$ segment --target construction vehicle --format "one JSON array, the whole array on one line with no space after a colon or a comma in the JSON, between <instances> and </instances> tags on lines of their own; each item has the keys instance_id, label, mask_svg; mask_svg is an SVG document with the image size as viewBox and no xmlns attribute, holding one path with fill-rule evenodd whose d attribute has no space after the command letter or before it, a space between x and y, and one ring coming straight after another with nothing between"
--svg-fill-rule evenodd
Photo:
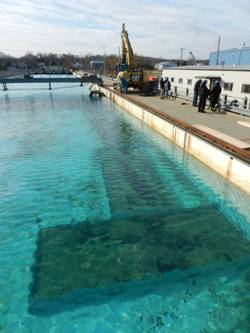
<instances>
[{"instance_id":1,"label":"construction vehicle","mask_svg":"<svg viewBox=\"0 0 250 333\"><path fill-rule=\"evenodd\" d=\"M156 76L154 76L152 71L145 71L141 68L137 69L134 65L134 56L133 51L128 35L128 33L125 27L125 23L122 24L121 41L121 63L117 64L117 71L118 73L117 78L119 83L121 82L122 78L126 80L128 90L130 88L140 91L140 94L151 95L155 94L158 88L158 80Z\"/></svg>"}]
</instances>

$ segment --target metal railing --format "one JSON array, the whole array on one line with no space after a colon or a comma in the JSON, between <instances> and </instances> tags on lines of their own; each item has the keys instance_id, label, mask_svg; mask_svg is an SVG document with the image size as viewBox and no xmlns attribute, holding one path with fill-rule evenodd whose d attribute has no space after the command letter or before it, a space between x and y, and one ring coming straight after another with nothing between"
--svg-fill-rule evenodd
<instances>
[{"instance_id":1,"label":"metal railing","mask_svg":"<svg viewBox=\"0 0 250 333\"><path fill-rule=\"evenodd\" d=\"M220 103L221 108L225 110L225 111L237 113L243 115L250 116L250 98L247 97L241 98L222 93L220 96L219 105ZM192 88L182 88L175 86L173 86L171 90L178 98L180 98L191 101L193 100L193 92ZM208 102L209 104L209 99Z\"/></svg>"}]
</instances>

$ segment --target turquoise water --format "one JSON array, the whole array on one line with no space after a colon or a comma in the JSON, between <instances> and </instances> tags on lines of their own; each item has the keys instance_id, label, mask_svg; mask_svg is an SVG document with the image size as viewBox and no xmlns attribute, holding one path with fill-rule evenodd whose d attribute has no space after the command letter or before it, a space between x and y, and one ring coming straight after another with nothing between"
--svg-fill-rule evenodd
<instances>
[{"instance_id":1,"label":"turquoise water","mask_svg":"<svg viewBox=\"0 0 250 333\"><path fill-rule=\"evenodd\" d=\"M249 216L250 198L134 118L125 113L106 99L89 99L87 88L61 86L49 92L44 86L35 85L31 89L14 85L10 91L0 94L0 283L0 332L14 333L63 332L67 333L90 332L110 333L145 332L200 332L249 332L250 280L250 243Z\"/></svg>"}]
</instances>

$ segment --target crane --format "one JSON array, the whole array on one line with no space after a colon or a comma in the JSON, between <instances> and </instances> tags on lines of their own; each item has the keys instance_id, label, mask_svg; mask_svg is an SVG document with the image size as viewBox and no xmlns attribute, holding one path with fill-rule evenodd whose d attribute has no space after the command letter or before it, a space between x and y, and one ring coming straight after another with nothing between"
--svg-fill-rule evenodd
<instances>
[{"instance_id":1,"label":"crane","mask_svg":"<svg viewBox=\"0 0 250 333\"><path fill-rule=\"evenodd\" d=\"M192 59L194 65L198 64L197 63L196 58L194 56L192 51L189 52L189 53Z\"/></svg>"}]
</instances>

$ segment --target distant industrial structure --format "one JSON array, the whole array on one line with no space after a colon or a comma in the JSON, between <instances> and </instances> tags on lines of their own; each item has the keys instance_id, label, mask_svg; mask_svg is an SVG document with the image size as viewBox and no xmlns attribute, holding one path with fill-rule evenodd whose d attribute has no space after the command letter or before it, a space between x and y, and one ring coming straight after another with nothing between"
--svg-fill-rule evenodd
<instances>
[{"instance_id":1,"label":"distant industrial structure","mask_svg":"<svg viewBox=\"0 0 250 333\"><path fill-rule=\"evenodd\" d=\"M105 62L102 60L94 60L90 61L90 69L97 72L103 72L105 68Z\"/></svg>"},{"instance_id":2,"label":"distant industrial structure","mask_svg":"<svg viewBox=\"0 0 250 333\"><path fill-rule=\"evenodd\" d=\"M250 47L243 46L238 48L233 48L225 50L218 51L210 53L209 58L209 65L250 65Z\"/></svg>"},{"instance_id":3,"label":"distant industrial structure","mask_svg":"<svg viewBox=\"0 0 250 333\"><path fill-rule=\"evenodd\" d=\"M158 70L162 70L166 69L170 67L176 67L177 65L176 63L170 62L162 62L158 63L154 65L154 69Z\"/></svg>"}]
</instances>

